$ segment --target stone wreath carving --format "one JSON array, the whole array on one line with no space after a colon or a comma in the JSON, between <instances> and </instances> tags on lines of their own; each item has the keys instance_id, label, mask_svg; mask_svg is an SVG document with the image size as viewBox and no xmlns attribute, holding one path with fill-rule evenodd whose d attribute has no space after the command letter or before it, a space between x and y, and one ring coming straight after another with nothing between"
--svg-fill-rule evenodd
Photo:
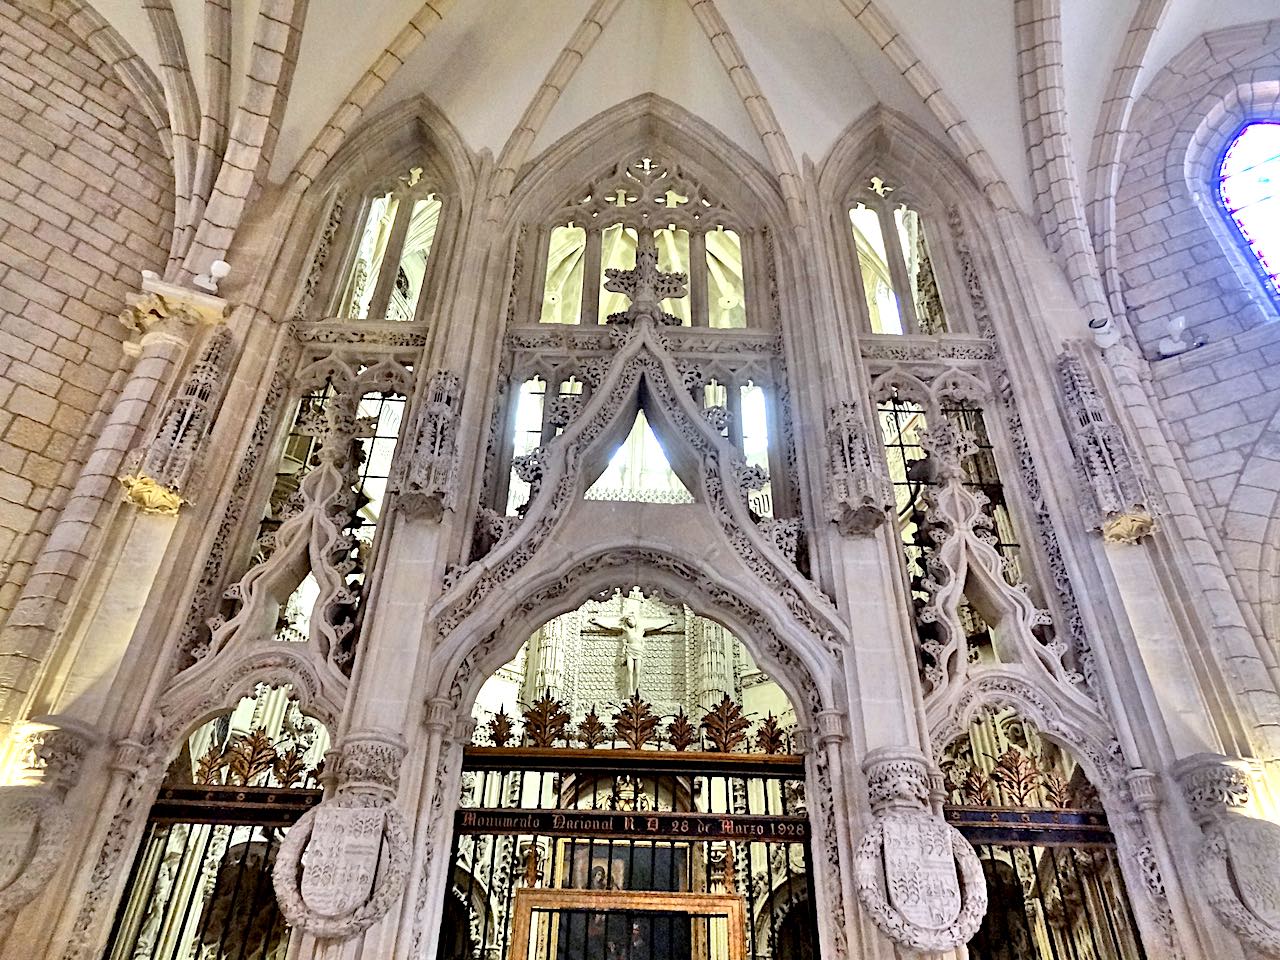
<instances>
[{"instance_id":1,"label":"stone wreath carving","mask_svg":"<svg viewBox=\"0 0 1280 960\"><path fill-rule=\"evenodd\" d=\"M1248 801L1248 774L1223 756L1202 753L1179 762L1174 771L1192 815L1200 825L1205 837L1200 848L1200 879L1206 898L1219 921L1240 938L1248 955L1280 959L1280 883L1277 879L1276 864L1280 862L1280 825L1238 812Z\"/></svg>"},{"instance_id":2,"label":"stone wreath carving","mask_svg":"<svg viewBox=\"0 0 1280 960\"><path fill-rule=\"evenodd\" d=\"M346 940L364 931L387 913L403 891L407 877L410 852L407 826L401 812L387 801L359 795L340 796L309 811L286 834L273 870L273 882L279 906L288 923L322 940Z\"/></svg>"},{"instance_id":3,"label":"stone wreath carving","mask_svg":"<svg viewBox=\"0 0 1280 960\"><path fill-rule=\"evenodd\" d=\"M987 906L987 890L980 862L965 837L929 809L929 775L924 755L913 749L882 748L871 752L864 763L874 820L860 842L854 857L854 877L858 897L878 927L895 943L921 952L943 952L967 942L979 929Z\"/></svg>"},{"instance_id":4,"label":"stone wreath carving","mask_svg":"<svg viewBox=\"0 0 1280 960\"><path fill-rule=\"evenodd\" d=\"M390 910L405 888L410 854L407 823L393 801L405 748L402 742L374 733L348 737L337 760L338 795L307 812L285 835L273 872L273 882L281 911L288 922L321 940L346 940L369 928Z\"/></svg>"}]
</instances>

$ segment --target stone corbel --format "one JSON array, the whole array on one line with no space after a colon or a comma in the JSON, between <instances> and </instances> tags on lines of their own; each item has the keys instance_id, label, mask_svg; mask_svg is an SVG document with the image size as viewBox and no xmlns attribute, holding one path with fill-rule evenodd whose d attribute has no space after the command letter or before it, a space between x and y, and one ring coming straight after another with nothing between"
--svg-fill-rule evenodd
<instances>
[{"instance_id":1,"label":"stone corbel","mask_svg":"<svg viewBox=\"0 0 1280 960\"><path fill-rule=\"evenodd\" d=\"M1069 417L1070 440L1075 455L1077 472L1092 496L1094 507L1094 528L1100 530L1105 540L1111 543L1137 543L1154 532L1155 525L1143 479L1136 466L1136 459L1120 427L1114 420L1079 357L1068 352L1059 355L1057 366L1060 386Z\"/></svg>"},{"instance_id":2,"label":"stone corbel","mask_svg":"<svg viewBox=\"0 0 1280 960\"><path fill-rule=\"evenodd\" d=\"M405 888L411 851L406 822L394 802L406 748L401 740L376 732L354 733L345 738L337 756L336 794L308 812L290 830L281 846L272 877L279 905L288 923L321 940L347 940L369 928L390 910Z\"/></svg>"},{"instance_id":3,"label":"stone corbel","mask_svg":"<svg viewBox=\"0 0 1280 960\"><path fill-rule=\"evenodd\" d=\"M22 733L26 746L22 782L0 788L0 823L4 827L0 845L0 918L9 916L27 904L43 889L62 862L71 833L71 816L64 803L66 796L79 780L82 762L96 739L91 730L77 723L43 716L28 723Z\"/></svg>"},{"instance_id":4,"label":"stone corbel","mask_svg":"<svg viewBox=\"0 0 1280 960\"><path fill-rule=\"evenodd\" d=\"M923 952L946 952L968 941L979 929L987 906L987 890L981 866L968 840L931 810L931 766L920 750L888 747L871 751L863 762L873 819L856 852L854 870L857 895L875 923L897 945Z\"/></svg>"},{"instance_id":5,"label":"stone corbel","mask_svg":"<svg viewBox=\"0 0 1280 960\"><path fill-rule=\"evenodd\" d=\"M1199 850L1200 886L1219 921L1240 939L1250 957L1280 958L1280 851L1280 825L1250 816L1243 812L1249 801L1250 777L1246 762L1215 754L1198 754L1179 761L1172 769L1189 811L1199 825L1204 837Z\"/></svg>"},{"instance_id":6,"label":"stone corbel","mask_svg":"<svg viewBox=\"0 0 1280 960\"><path fill-rule=\"evenodd\" d=\"M844 536L860 536L870 534L882 524L891 511L893 502L892 489L878 451L874 451L864 420L854 403L844 402L830 408L827 419L826 439L828 467L827 516Z\"/></svg>"},{"instance_id":7,"label":"stone corbel","mask_svg":"<svg viewBox=\"0 0 1280 960\"><path fill-rule=\"evenodd\" d=\"M201 443L212 428L213 418L229 377L232 348L230 332L224 327L214 332L176 394L165 407L144 446L133 454L130 472L120 477L125 501L148 513L175 516L185 501L181 493L194 468ZM140 337L139 343L125 346L136 355L148 342L166 341L184 350L200 326L216 327L224 321L229 305L221 298L159 280L156 276L143 274L142 293L129 297L126 309L118 317L122 325Z\"/></svg>"}]
</instances>

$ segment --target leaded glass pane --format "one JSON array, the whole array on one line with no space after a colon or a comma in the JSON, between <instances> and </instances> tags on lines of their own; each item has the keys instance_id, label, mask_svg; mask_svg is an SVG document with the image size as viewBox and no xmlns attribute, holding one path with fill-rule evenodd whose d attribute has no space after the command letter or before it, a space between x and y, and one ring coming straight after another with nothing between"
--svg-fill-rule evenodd
<instances>
[{"instance_id":1,"label":"leaded glass pane","mask_svg":"<svg viewBox=\"0 0 1280 960\"><path fill-rule=\"evenodd\" d=\"M540 318L541 323L575 324L580 322L582 305L583 277L587 239L585 229L571 224L553 227L548 242L548 254Z\"/></svg>"},{"instance_id":2,"label":"leaded glass pane","mask_svg":"<svg viewBox=\"0 0 1280 960\"><path fill-rule=\"evenodd\" d=\"M919 333L934 334L945 332L946 326L940 292L926 241L923 222L918 212L905 206L899 206L894 211L894 220L906 268L910 292L915 308Z\"/></svg>"},{"instance_id":3,"label":"leaded glass pane","mask_svg":"<svg viewBox=\"0 0 1280 960\"><path fill-rule=\"evenodd\" d=\"M746 324L745 298L742 249L740 239L735 231L720 229L706 233L705 238L708 280L707 287L708 326L715 328L744 328Z\"/></svg>"},{"instance_id":4,"label":"leaded glass pane","mask_svg":"<svg viewBox=\"0 0 1280 960\"><path fill-rule=\"evenodd\" d=\"M415 201L387 311L387 319L401 321L414 320L424 281L429 257L438 226L442 203L437 197L432 195Z\"/></svg>"},{"instance_id":5,"label":"leaded glass pane","mask_svg":"<svg viewBox=\"0 0 1280 960\"><path fill-rule=\"evenodd\" d=\"M399 202L391 193L372 199L358 243L355 259L349 273L338 313L341 318L362 319L367 317L370 302L376 287Z\"/></svg>"},{"instance_id":6,"label":"leaded glass pane","mask_svg":"<svg viewBox=\"0 0 1280 960\"><path fill-rule=\"evenodd\" d=\"M659 269L666 272L680 272L688 275L690 269L689 234L687 230L676 228L666 228L655 231L654 235L659 257ZM681 325L690 326L690 297L661 300L661 309L680 319Z\"/></svg>"},{"instance_id":7,"label":"leaded glass pane","mask_svg":"<svg viewBox=\"0 0 1280 960\"><path fill-rule=\"evenodd\" d=\"M629 298L622 294L605 291L604 284L607 280L606 271L611 268L626 270L634 268L637 238L635 230L616 224L602 230L602 237L599 315L599 323L606 323L610 314L625 312L630 304Z\"/></svg>"},{"instance_id":8,"label":"leaded glass pane","mask_svg":"<svg viewBox=\"0 0 1280 960\"><path fill-rule=\"evenodd\" d=\"M1247 125L1234 140L1224 156L1220 170L1220 194L1224 205L1263 270L1275 292L1280 293L1280 122L1258 122Z\"/></svg>"},{"instance_id":9,"label":"leaded glass pane","mask_svg":"<svg viewBox=\"0 0 1280 960\"><path fill-rule=\"evenodd\" d=\"M894 291L885 242L878 212L859 203L850 210L849 215L856 244L863 289L873 333L900 334L905 332L897 297Z\"/></svg>"}]
</instances>

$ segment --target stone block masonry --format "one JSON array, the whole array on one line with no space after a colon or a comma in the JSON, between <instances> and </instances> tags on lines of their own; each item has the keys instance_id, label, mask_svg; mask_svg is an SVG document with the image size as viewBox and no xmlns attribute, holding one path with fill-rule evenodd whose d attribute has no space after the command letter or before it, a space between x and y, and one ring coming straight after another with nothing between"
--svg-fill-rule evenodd
<instances>
[{"instance_id":1,"label":"stone block masonry","mask_svg":"<svg viewBox=\"0 0 1280 960\"><path fill-rule=\"evenodd\" d=\"M115 320L127 292L137 289L141 269L163 270L167 257L174 207L173 175L155 130L110 68L61 23L14 4L0 4L0 381L0 576L0 619L10 611L54 517L41 515L75 479L61 465L85 454L86 444L80 442L96 405L119 362L124 331Z\"/></svg>"}]
</instances>

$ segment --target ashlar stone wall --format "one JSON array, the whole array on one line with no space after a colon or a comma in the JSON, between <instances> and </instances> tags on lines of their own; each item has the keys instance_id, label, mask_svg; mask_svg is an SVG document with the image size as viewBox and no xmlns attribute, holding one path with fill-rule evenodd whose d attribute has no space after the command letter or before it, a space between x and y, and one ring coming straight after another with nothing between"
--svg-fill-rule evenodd
<instances>
[{"instance_id":1,"label":"ashlar stone wall","mask_svg":"<svg viewBox=\"0 0 1280 960\"><path fill-rule=\"evenodd\" d=\"M44 537L43 509L57 499L55 492L75 481L75 463L85 455L81 438L121 356L122 327L115 321L127 292L138 289L140 269L164 270L175 208L172 172L155 130L110 68L63 25L10 2L0 4L0 583L0 618L9 611Z\"/></svg>"},{"instance_id":2,"label":"ashlar stone wall","mask_svg":"<svg viewBox=\"0 0 1280 960\"><path fill-rule=\"evenodd\" d=\"M1236 575L1262 632L1280 644L1280 298L1270 296L1260 273L1217 207L1214 184L1220 156L1242 123L1280 117L1280 19L1216 32L1201 37L1175 58L1155 79L1135 107L1117 199L1116 257L1132 330L1152 362L1153 385L1211 532ZM1158 342L1165 335L1169 319L1179 315L1186 317L1189 339L1205 343L1174 358L1159 359Z\"/></svg>"}]
</instances>

